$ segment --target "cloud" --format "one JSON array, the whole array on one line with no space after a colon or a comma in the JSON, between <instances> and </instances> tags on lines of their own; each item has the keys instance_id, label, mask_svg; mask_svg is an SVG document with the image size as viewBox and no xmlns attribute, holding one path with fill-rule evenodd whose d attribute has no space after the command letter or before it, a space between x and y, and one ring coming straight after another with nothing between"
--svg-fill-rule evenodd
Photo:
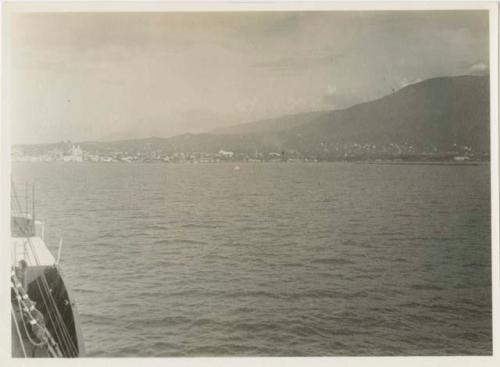
<instances>
[{"instance_id":1,"label":"cloud","mask_svg":"<svg viewBox=\"0 0 500 367\"><path fill-rule=\"evenodd\" d=\"M331 65L341 57L341 55L327 55L323 56L298 56L277 58L277 59L256 63L251 66L259 68L280 69L284 68L301 69L305 69L313 67L318 67Z\"/></svg>"},{"instance_id":2,"label":"cloud","mask_svg":"<svg viewBox=\"0 0 500 367\"><path fill-rule=\"evenodd\" d=\"M422 81L422 79L421 78L411 79L411 80L405 77L406 78L403 78L400 84L400 87L403 88L409 85L417 83Z\"/></svg>"},{"instance_id":3,"label":"cloud","mask_svg":"<svg viewBox=\"0 0 500 367\"><path fill-rule=\"evenodd\" d=\"M11 22L12 29L8 52L12 60L12 72L9 76L9 84L12 88L12 114L13 142L51 142L69 138L76 141L118 137L131 137L154 133L163 136L205 128L209 130L223 124L263 119L285 114L322 109L342 108L385 95L420 78L425 79L438 76L488 73L488 11L460 11L346 12L342 11L300 12L291 11L239 12L94 13L16 13ZM41 121L54 121L40 137Z\"/></svg>"},{"instance_id":4,"label":"cloud","mask_svg":"<svg viewBox=\"0 0 500 367\"><path fill-rule=\"evenodd\" d=\"M363 102L359 95L359 91L353 90L340 90L334 85L328 85L326 90L326 94L322 97L322 101L326 108L330 108L337 109L346 108L358 103Z\"/></svg>"},{"instance_id":5,"label":"cloud","mask_svg":"<svg viewBox=\"0 0 500 367\"><path fill-rule=\"evenodd\" d=\"M487 73L489 69L487 64L486 64L482 62L478 62L478 63L473 64L469 69L470 72L476 74L482 74Z\"/></svg>"}]
</instances>

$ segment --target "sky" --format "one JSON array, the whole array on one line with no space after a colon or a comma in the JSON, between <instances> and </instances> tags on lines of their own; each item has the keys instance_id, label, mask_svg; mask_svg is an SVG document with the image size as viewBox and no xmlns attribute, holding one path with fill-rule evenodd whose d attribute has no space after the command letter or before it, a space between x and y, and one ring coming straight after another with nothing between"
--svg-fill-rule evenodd
<instances>
[{"instance_id":1,"label":"sky","mask_svg":"<svg viewBox=\"0 0 500 367\"><path fill-rule=\"evenodd\" d=\"M216 128L295 113L342 108L384 96L409 84L433 77L488 73L488 15L486 11L456 11L358 12L348 11L308 12L121 13L21 13L11 15L7 53L8 61L8 97L13 144L36 144L70 140L74 142L93 140L101 141L153 137L165 137L186 133L206 132Z\"/></svg>"}]
</instances>

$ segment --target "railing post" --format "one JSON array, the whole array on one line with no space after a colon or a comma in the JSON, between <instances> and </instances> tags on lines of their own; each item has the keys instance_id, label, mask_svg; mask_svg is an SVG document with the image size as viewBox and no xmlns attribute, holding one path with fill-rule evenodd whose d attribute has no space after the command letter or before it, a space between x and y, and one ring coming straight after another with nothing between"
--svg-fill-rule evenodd
<instances>
[{"instance_id":1,"label":"railing post","mask_svg":"<svg viewBox=\"0 0 500 367\"><path fill-rule=\"evenodd\" d=\"M32 189L32 211L33 229L33 233L36 233L35 220L35 185L33 182Z\"/></svg>"},{"instance_id":2,"label":"railing post","mask_svg":"<svg viewBox=\"0 0 500 367\"><path fill-rule=\"evenodd\" d=\"M56 264L59 264L61 255L62 248L62 244L63 242L61 237L59 244L58 251L57 255Z\"/></svg>"}]
</instances>

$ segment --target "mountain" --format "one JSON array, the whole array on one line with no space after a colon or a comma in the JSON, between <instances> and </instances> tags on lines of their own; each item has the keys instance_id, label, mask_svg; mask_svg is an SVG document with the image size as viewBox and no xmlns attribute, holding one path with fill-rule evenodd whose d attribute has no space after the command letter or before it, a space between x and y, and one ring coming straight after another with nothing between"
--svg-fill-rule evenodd
<instances>
[{"instance_id":1,"label":"mountain","mask_svg":"<svg viewBox=\"0 0 500 367\"><path fill-rule=\"evenodd\" d=\"M215 153L222 149L251 157L256 153L283 152L300 156L313 156L324 159L342 159L348 157L367 157L430 154L462 154L489 155L489 76L459 76L434 78L407 86L387 96L341 110L321 111L284 116L280 118L258 121L215 130L210 133L181 135L165 139L159 138L119 141L105 143L95 142L80 143L86 151L120 151L125 152L158 151L168 154L176 152L198 152Z\"/></svg>"},{"instance_id":2,"label":"mountain","mask_svg":"<svg viewBox=\"0 0 500 367\"><path fill-rule=\"evenodd\" d=\"M268 144L270 149L293 149L305 152L314 153L323 148L348 144L370 144L381 146L393 144L413 146L416 151L435 151L440 152L453 150L455 146L472 148L476 152L489 153L489 78L484 76L461 76L459 77L444 77L429 79L403 88L392 94L373 101L356 105L346 109L288 116L277 119L246 124L220 130L218 134L231 134L241 139L242 135L247 136L247 141L259 141Z\"/></svg>"},{"instance_id":3,"label":"mountain","mask_svg":"<svg viewBox=\"0 0 500 367\"><path fill-rule=\"evenodd\" d=\"M261 120L247 123L230 126L216 129L212 131L213 134L220 135L236 135L260 133L265 133L282 131L308 123L328 113L328 111L318 111L316 112L312 112L289 115L283 116L278 118Z\"/></svg>"},{"instance_id":4,"label":"mountain","mask_svg":"<svg viewBox=\"0 0 500 367\"><path fill-rule=\"evenodd\" d=\"M433 153L454 152L463 153L464 147L478 154L489 154L489 76L459 76L434 78L407 86L394 93L373 101L356 105L342 110L324 111L284 116L280 118L253 122L216 130L208 134L188 134L167 139L164 146L167 150L208 151L216 151L222 149L251 154L256 151L297 151L309 155L320 155L334 157L345 155L347 149L354 154L358 146L368 146L372 153Z\"/></svg>"},{"instance_id":5,"label":"mountain","mask_svg":"<svg viewBox=\"0 0 500 367\"><path fill-rule=\"evenodd\" d=\"M309 146L326 140L333 141L368 143L380 145L393 143L402 144L407 143L415 146L418 151L429 150L445 151L453 149L454 144L460 147L467 146L478 152L489 152L489 77L464 76L451 78L436 78L408 86L393 94L371 102L360 104L344 110L334 111L324 115L306 126L301 126L291 129L288 135L288 143L294 142L300 146Z\"/></svg>"}]
</instances>

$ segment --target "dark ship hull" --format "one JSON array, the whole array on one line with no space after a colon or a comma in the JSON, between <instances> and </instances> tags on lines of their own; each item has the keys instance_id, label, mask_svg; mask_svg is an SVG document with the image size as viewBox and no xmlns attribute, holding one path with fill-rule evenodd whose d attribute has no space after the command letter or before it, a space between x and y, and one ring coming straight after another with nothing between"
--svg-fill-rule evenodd
<instances>
[{"instance_id":1,"label":"dark ship hull","mask_svg":"<svg viewBox=\"0 0 500 367\"><path fill-rule=\"evenodd\" d=\"M57 261L45 244L43 223L34 220L32 216L12 216L11 225L11 258L13 262L11 270L11 297L12 307L11 311L12 331L12 357L23 357L27 358L40 357L73 358L83 356L85 352L82 334L76 305L72 298L59 265L59 260L62 242L60 244Z\"/></svg>"},{"instance_id":2,"label":"dark ship hull","mask_svg":"<svg viewBox=\"0 0 500 367\"><path fill-rule=\"evenodd\" d=\"M58 347L60 354L55 356L43 345L36 345L37 338L22 311L16 303L15 294L12 303L13 308L12 319L12 357L61 357L72 358L82 356L84 352L83 339L76 306L64 282L61 269L56 265L39 268L28 268L28 275L30 279L27 288L27 294L30 300L36 304L36 308L43 316L44 324Z\"/></svg>"}]
</instances>

